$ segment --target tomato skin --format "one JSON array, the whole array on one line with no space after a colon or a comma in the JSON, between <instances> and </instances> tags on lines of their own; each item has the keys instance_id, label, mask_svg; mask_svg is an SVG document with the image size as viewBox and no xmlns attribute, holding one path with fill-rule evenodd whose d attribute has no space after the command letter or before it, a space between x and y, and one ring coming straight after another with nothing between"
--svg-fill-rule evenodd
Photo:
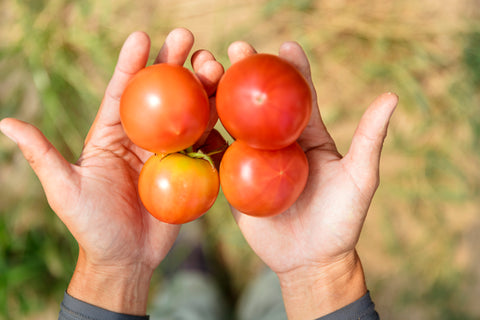
<instances>
[{"instance_id":1,"label":"tomato skin","mask_svg":"<svg viewBox=\"0 0 480 320\"><path fill-rule=\"evenodd\" d=\"M219 179L217 170L207 160L192 158L184 154L174 153L165 156L157 155L151 156L144 165L140 174L138 185L138 189L141 200L148 212L159 220L171 224L183 224L194 220L198 218L208 211L215 201L219 191Z\"/></svg>"},{"instance_id":2,"label":"tomato skin","mask_svg":"<svg viewBox=\"0 0 480 320\"><path fill-rule=\"evenodd\" d=\"M268 54L255 54L239 61L234 64L225 72L218 85L216 96L216 106L219 117L224 127L234 138L247 142L250 146L261 149L279 149L294 143L308 123L311 114L312 102L311 90L308 83L299 71L285 60L277 56Z\"/></svg>"},{"instance_id":3,"label":"tomato skin","mask_svg":"<svg viewBox=\"0 0 480 320\"><path fill-rule=\"evenodd\" d=\"M220 167L220 181L223 193L231 205L242 213L259 217L274 216L287 210L297 199L302 192L306 184L308 176L308 162L305 154L301 148L296 142L282 149L276 150L261 150L250 147L244 142L237 140L228 148L223 157Z\"/></svg>"},{"instance_id":4,"label":"tomato skin","mask_svg":"<svg viewBox=\"0 0 480 320\"><path fill-rule=\"evenodd\" d=\"M155 153L173 153L190 147L198 140L205 130L209 120L210 112L208 97L200 81L187 69L181 66L163 63L149 66L139 71L130 81L123 93L120 102L120 114L123 127L130 140L140 147Z\"/></svg>"}]
</instances>

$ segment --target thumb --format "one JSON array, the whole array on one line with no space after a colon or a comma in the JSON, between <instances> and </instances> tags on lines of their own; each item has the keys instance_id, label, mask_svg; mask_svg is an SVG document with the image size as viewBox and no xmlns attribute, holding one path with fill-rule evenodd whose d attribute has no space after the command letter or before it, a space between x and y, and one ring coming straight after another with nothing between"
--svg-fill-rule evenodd
<instances>
[{"instance_id":1,"label":"thumb","mask_svg":"<svg viewBox=\"0 0 480 320\"><path fill-rule=\"evenodd\" d=\"M383 146L384 139L386 138L389 121L398 103L398 95L391 93L384 93L375 99L371 104L362 117L356 130L348 153L342 160L349 164L347 165L353 178L361 189L368 188L374 192L379 183L379 167L381 151Z\"/></svg>"},{"instance_id":2,"label":"thumb","mask_svg":"<svg viewBox=\"0 0 480 320\"><path fill-rule=\"evenodd\" d=\"M39 179L47 196L47 198L53 210L57 212L61 204L58 200L62 198L60 195L65 193L71 185L71 179L73 172L73 166L67 161L66 161L58 151L35 126L13 118L7 118L0 121L0 130L8 137L16 143Z\"/></svg>"}]
</instances>

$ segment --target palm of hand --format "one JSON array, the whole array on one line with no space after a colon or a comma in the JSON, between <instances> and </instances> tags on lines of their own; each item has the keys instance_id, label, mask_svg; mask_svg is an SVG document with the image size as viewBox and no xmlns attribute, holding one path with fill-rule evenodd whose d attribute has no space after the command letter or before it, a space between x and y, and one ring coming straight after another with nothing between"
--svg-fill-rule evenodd
<instances>
[{"instance_id":1,"label":"palm of hand","mask_svg":"<svg viewBox=\"0 0 480 320\"><path fill-rule=\"evenodd\" d=\"M132 145L124 135L120 124L104 132L109 141L102 137L96 141L90 140L86 146L79 161L73 168L72 187L75 191L68 193L76 197L67 203L73 207L68 207L63 210L56 210L77 240L81 248L87 248L90 260L101 265L114 261L118 264L129 264L141 261L153 268L162 260L178 234L179 227L162 223L151 216L145 209L139 200L136 187L139 174L143 163L150 154ZM51 203L62 203L55 200Z\"/></svg>"},{"instance_id":2,"label":"palm of hand","mask_svg":"<svg viewBox=\"0 0 480 320\"><path fill-rule=\"evenodd\" d=\"M48 141L38 129L21 121L13 119L3 119L1 127L2 131L16 141L28 161L41 181L51 207L68 228L79 243L81 254L92 264L101 266L142 264L153 270L167 253L174 241L179 230L179 226L165 224L157 220L148 213L140 202L137 191L137 180L143 164L151 153L137 147L128 139L121 125L119 111L120 98L128 82L136 72L145 67L149 56L150 40L145 33L134 33L128 38L123 47L112 79L108 86L100 109L87 137L82 155L76 164L69 164ZM154 63L166 62L183 66L194 43L193 35L187 29L175 29L168 36ZM208 94L212 94L223 72L223 68L208 51L198 50L191 58L194 71L204 85ZM212 113L211 123L204 135L206 137L216 121L216 113Z\"/></svg>"},{"instance_id":3,"label":"palm of hand","mask_svg":"<svg viewBox=\"0 0 480 320\"><path fill-rule=\"evenodd\" d=\"M310 122L298 140L307 155L309 166L309 176L306 187L296 203L284 213L270 218L258 218L244 215L236 210L232 210L236 220L247 241L260 258L277 274L303 267L328 265L355 254L355 247L371 201L378 184L378 174L380 154L388 123L398 101L396 95L388 93L380 96L374 101L363 115L353 138L349 152L343 157L338 153L333 140L327 131L321 117L306 55L297 43L287 42L280 47L280 56L293 64L305 77L311 86L313 106ZM244 42L236 42L229 47L229 57L233 63L255 52L254 48Z\"/></svg>"},{"instance_id":4,"label":"palm of hand","mask_svg":"<svg viewBox=\"0 0 480 320\"><path fill-rule=\"evenodd\" d=\"M278 273L286 272L302 266L327 264L333 262L349 252L353 251L371 198L370 194L362 194L340 156L334 151L316 149L307 152L311 173L305 190L295 204L287 211L280 215L269 218L255 218L236 213L237 221L244 235L254 251L261 257L268 266Z\"/></svg>"}]
</instances>

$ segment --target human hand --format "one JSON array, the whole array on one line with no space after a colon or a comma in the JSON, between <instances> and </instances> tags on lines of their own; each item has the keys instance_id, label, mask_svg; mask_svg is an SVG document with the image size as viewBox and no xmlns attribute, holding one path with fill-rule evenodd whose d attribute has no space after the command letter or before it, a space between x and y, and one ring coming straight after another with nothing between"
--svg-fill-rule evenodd
<instances>
[{"instance_id":1,"label":"human hand","mask_svg":"<svg viewBox=\"0 0 480 320\"><path fill-rule=\"evenodd\" d=\"M355 133L348 153L343 158L339 153L321 118L308 60L302 49L296 42L286 42L280 48L279 55L293 64L307 78L312 90L313 109L310 121L298 141L307 155L309 166L309 178L304 191L294 205L281 215L265 218L261 218L244 215L233 208L233 213L238 225L249 244L256 253L279 277L287 313L290 319L312 319L332 312L358 299L367 292L362 267L355 249L368 209L379 183L379 164L381 151L390 118L398 102L398 97L390 93L382 94L371 104L362 117ZM228 53L232 64L251 54L255 54L255 49L245 42L235 42L229 48Z\"/></svg>"},{"instance_id":2,"label":"human hand","mask_svg":"<svg viewBox=\"0 0 480 320\"><path fill-rule=\"evenodd\" d=\"M143 164L151 154L133 144L124 133L119 117L119 103L121 95L128 82L136 72L145 67L149 56L150 40L146 34L137 31L127 39L121 51L115 71L106 91L98 113L85 141L84 148L76 164L68 163L36 127L15 119L5 119L0 122L0 129L16 142L41 182L51 207L68 228L79 244L79 255L76 269L67 291L71 295L81 300L113 311L132 314L145 314L151 274L169 251L179 231L179 226L165 224L157 220L148 213L140 202L137 192L137 180ZM193 35L186 29L176 29L169 34L154 63L166 62L183 65L193 45ZM213 94L224 69L209 52L201 50L192 55L192 67L204 85L209 95ZM201 139L200 144L205 140L216 121L216 112L212 112L210 127Z\"/></svg>"}]
</instances>

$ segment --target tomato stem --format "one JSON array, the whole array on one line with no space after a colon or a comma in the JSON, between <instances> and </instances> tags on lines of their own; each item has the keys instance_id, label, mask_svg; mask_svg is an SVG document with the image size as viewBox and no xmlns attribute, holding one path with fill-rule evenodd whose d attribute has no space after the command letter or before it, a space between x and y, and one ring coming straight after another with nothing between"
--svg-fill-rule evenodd
<instances>
[{"instance_id":1,"label":"tomato stem","mask_svg":"<svg viewBox=\"0 0 480 320\"><path fill-rule=\"evenodd\" d=\"M211 156L224 152L228 147L228 145L226 145L218 149L208 153L208 154L206 155Z\"/></svg>"},{"instance_id":2,"label":"tomato stem","mask_svg":"<svg viewBox=\"0 0 480 320\"><path fill-rule=\"evenodd\" d=\"M185 152L181 152L188 156L192 158L201 159L208 161L214 168L215 166L212 159L211 160L210 156L201 152L187 152L189 151Z\"/></svg>"}]
</instances>

